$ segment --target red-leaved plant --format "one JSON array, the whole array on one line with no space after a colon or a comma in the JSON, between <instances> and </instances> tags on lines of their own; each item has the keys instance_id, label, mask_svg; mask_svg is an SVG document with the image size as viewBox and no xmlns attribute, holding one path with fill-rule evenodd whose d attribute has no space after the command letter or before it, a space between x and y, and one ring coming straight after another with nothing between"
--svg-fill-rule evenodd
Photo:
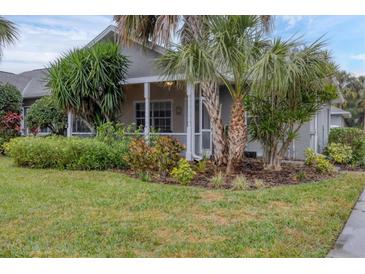
<instances>
[{"instance_id":1,"label":"red-leaved plant","mask_svg":"<svg viewBox=\"0 0 365 274\"><path fill-rule=\"evenodd\" d=\"M20 124L22 119L22 115L14 112L8 112L0 118L0 131L2 134L11 135L17 135L19 134L21 129Z\"/></svg>"}]
</instances>

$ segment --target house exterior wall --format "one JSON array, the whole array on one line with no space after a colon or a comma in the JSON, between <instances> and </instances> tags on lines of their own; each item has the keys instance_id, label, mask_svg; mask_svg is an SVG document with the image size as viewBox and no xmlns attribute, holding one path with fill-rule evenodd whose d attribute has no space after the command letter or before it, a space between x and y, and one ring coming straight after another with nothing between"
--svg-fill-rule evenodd
<instances>
[{"instance_id":1,"label":"house exterior wall","mask_svg":"<svg viewBox=\"0 0 365 274\"><path fill-rule=\"evenodd\" d=\"M184 90L178 89L169 89L164 87L160 84L156 83L151 83L150 90L150 98L151 102L156 101L172 101L172 132L177 133L182 133L186 132L185 113L186 113L185 109L186 93ZM125 96L125 100L122 106L121 112L120 121L125 124L131 124L136 122L135 115L135 102L144 102L144 88L143 84L134 84L132 85L126 85L124 92Z\"/></svg>"},{"instance_id":2,"label":"house exterior wall","mask_svg":"<svg viewBox=\"0 0 365 274\"><path fill-rule=\"evenodd\" d=\"M314 149L317 144L317 152L321 153L327 144L328 138L329 129L330 109L330 105L326 103L321 109L312 119L312 120L302 125L298 133L298 137L289 148L288 154L288 158L292 158L296 160L304 160L305 157L304 152L306 148L311 147ZM225 88L221 86L220 91L220 102L222 106L222 116L225 126L228 126L231 114L232 100L229 94ZM255 152L258 157L263 157L263 148L261 144L257 141L249 141L246 147L246 152ZM317 134L314 133L317 129ZM317 138L317 141L314 140Z\"/></svg>"}]
</instances>

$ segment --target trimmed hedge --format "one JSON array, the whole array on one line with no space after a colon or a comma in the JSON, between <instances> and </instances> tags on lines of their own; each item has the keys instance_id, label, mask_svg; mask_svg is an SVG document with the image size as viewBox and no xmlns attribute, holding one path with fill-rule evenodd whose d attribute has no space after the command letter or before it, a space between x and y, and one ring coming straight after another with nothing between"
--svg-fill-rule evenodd
<instances>
[{"instance_id":1,"label":"trimmed hedge","mask_svg":"<svg viewBox=\"0 0 365 274\"><path fill-rule=\"evenodd\" d=\"M352 151L353 157L353 161L356 165L361 166L365 166L365 131L358 128L334 128L330 130L329 139L329 145L333 143L346 145L350 147Z\"/></svg>"},{"instance_id":2,"label":"trimmed hedge","mask_svg":"<svg viewBox=\"0 0 365 274\"><path fill-rule=\"evenodd\" d=\"M124 154L127 153L127 148L123 145L119 145L111 146L92 138L80 138L76 137L70 138L52 136L50 137L21 137L13 139L5 145L6 153L15 160L15 163L20 166L36 168L56 168L60 169L101 170L113 168L122 168L126 166L126 163L123 159Z\"/></svg>"}]
</instances>

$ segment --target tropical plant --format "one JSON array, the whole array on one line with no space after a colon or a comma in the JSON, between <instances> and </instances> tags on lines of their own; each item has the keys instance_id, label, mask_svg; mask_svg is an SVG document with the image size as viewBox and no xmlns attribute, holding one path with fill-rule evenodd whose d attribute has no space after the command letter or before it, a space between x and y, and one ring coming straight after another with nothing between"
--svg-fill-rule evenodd
<instances>
[{"instance_id":1,"label":"tropical plant","mask_svg":"<svg viewBox=\"0 0 365 274\"><path fill-rule=\"evenodd\" d=\"M20 134L20 129L22 116L20 114L22 102L22 97L20 91L14 86L7 84L4 85L0 84L0 153L3 153L2 145L8 141L12 138Z\"/></svg>"},{"instance_id":2,"label":"tropical plant","mask_svg":"<svg viewBox=\"0 0 365 274\"><path fill-rule=\"evenodd\" d=\"M352 150L350 146L338 143L330 143L326 148L326 153L331 161L338 164L348 164L351 162L353 155Z\"/></svg>"},{"instance_id":3,"label":"tropical plant","mask_svg":"<svg viewBox=\"0 0 365 274\"><path fill-rule=\"evenodd\" d=\"M196 173L192 168L190 164L185 158L181 158L178 163L176 167L173 168L170 174L173 178L177 180L180 184L185 185L186 185L190 184L196 174Z\"/></svg>"},{"instance_id":4,"label":"tropical plant","mask_svg":"<svg viewBox=\"0 0 365 274\"><path fill-rule=\"evenodd\" d=\"M330 145L334 143L345 145L350 147L352 151L353 159L352 159L355 164L359 166L365 166L365 131L361 129L357 128L349 128L334 128L330 130L329 138L328 143Z\"/></svg>"},{"instance_id":5,"label":"tropical plant","mask_svg":"<svg viewBox=\"0 0 365 274\"><path fill-rule=\"evenodd\" d=\"M250 136L254 139L260 141L264 149L264 156L265 168L275 170L281 170L281 162L287 152L289 146L296 137L303 123L308 122L324 103L337 97L336 89L330 79L336 68L331 62L329 55L323 49L324 45L323 41L316 41L308 46L304 45L296 40L284 41L276 38L265 47L259 61L252 66L250 74L251 88L252 95L249 99L247 104L250 114Z\"/></svg>"},{"instance_id":6,"label":"tropical plant","mask_svg":"<svg viewBox=\"0 0 365 274\"><path fill-rule=\"evenodd\" d=\"M365 130L365 76L355 76L345 71L338 71L336 74L336 78L338 86L345 99L343 103L339 104L339 107L343 108L351 113L351 117L345 119L346 124L351 127L361 127Z\"/></svg>"},{"instance_id":7,"label":"tropical plant","mask_svg":"<svg viewBox=\"0 0 365 274\"><path fill-rule=\"evenodd\" d=\"M247 71L257 55L258 43L268 21L268 17L256 16L203 16L198 20L193 21L196 25L185 27L184 38L187 42L176 45L160 58L158 66L164 75L183 75L187 82L199 82L206 104L205 105L212 122L213 140L215 157L219 159L218 163L225 163L228 155L227 172L232 172L238 162L242 159L247 140L245 120L245 111L243 100L248 93ZM228 147L225 136L217 90L217 83L223 83L233 98L233 103L228 134Z\"/></svg>"},{"instance_id":8,"label":"tropical plant","mask_svg":"<svg viewBox=\"0 0 365 274\"><path fill-rule=\"evenodd\" d=\"M21 93L15 86L8 84L0 84L0 117L4 115L5 113L9 112L20 113L22 104L22 97Z\"/></svg>"},{"instance_id":9,"label":"tropical plant","mask_svg":"<svg viewBox=\"0 0 365 274\"><path fill-rule=\"evenodd\" d=\"M0 59L1 57L3 48L8 45L14 43L18 36L18 32L16 27L14 23L8 20L1 16L0 17Z\"/></svg>"},{"instance_id":10,"label":"tropical plant","mask_svg":"<svg viewBox=\"0 0 365 274\"><path fill-rule=\"evenodd\" d=\"M224 126L221 115L221 108L219 101L218 86L216 82L216 78L211 78L213 67L208 58L201 50L200 44L206 43L206 25L204 20L204 16L180 16L158 15L143 16L121 15L113 17L117 24L117 31L119 35L119 41L125 45L129 45L132 41L136 41L146 46L162 45L173 50L168 52L158 64L158 66L162 71L163 75L176 77L179 73L190 84L200 83L202 95L205 99L203 102L209 115L212 128L213 158L218 166L227 163L226 148L226 142L224 132ZM185 45L185 54L175 54L180 45ZM173 38L179 40L179 45L172 43Z\"/></svg>"},{"instance_id":11,"label":"tropical plant","mask_svg":"<svg viewBox=\"0 0 365 274\"><path fill-rule=\"evenodd\" d=\"M335 167L330 161L326 159L325 155L321 154L317 154L312 148L307 148L305 151L305 155L306 159L305 160L305 164L308 166L314 167L315 168L317 172L322 173L328 173L326 174L332 173L336 171Z\"/></svg>"},{"instance_id":12,"label":"tropical plant","mask_svg":"<svg viewBox=\"0 0 365 274\"><path fill-rule=\"evenodd\" d=\"M58 135L63 135L67 126L67 117L65 111L61 109L55 100L52 96L46 96L39 99L33 104L31 106L27 113L26 120L27 125L31 130L41 128L49 128L53 134Z\"/></svg>"},{"instance_id":13,"label":"tropical plant","mask_svg":"<svg viewBox=\"0 0 365 274\"><path fill-rule=\"evenodd\" d=\"M115 121L123 100L123 94L122 85L125 79L127 70L129 63L128 58L120 54L119 46L115 43L109 42L100 42L89 48L75 49L69 52L51 64L49 71L48 85L52 93L60 107L80 117L87 122L93 128L107 121Z\"/></svg>"}]
</instances>

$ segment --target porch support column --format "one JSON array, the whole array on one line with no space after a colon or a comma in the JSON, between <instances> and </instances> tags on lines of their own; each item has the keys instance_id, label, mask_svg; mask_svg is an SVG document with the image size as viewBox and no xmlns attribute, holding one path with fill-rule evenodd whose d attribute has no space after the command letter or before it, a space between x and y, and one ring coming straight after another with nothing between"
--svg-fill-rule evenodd
<instances>
[{"instance_id":1,"label":"porch support column","mask_svg":"<svg viewBox=\"0 0 365 274\"><path fill-rule=\"evenodd\" d=\"M150 133L150 83L144 83L144 90L145 108L145 120L144 135L146 140L148 141Z\"/></svg>"},{"instance_id":2,"label":"porch support column","mask_svg":"<svg viewBox=\"0 0 365 274\"><path fill-rule=\"evenodd\" d=\"M67 118L67 137L71 137L72 135L72 123L73 125L72 118L72 114L69 110Z\"/></svg>"},{"instance_id":3,"label":"porch support column","mask_svg":"<svg viewBox=\"0 0 365 274\"><path fill-rule=\"evenodd\" d=\"M194 85L192 84L187 84L187 134L186 155L186 159L189 161L193 160L193 126L194 104Z\"/></svg>"}]
</instances>

